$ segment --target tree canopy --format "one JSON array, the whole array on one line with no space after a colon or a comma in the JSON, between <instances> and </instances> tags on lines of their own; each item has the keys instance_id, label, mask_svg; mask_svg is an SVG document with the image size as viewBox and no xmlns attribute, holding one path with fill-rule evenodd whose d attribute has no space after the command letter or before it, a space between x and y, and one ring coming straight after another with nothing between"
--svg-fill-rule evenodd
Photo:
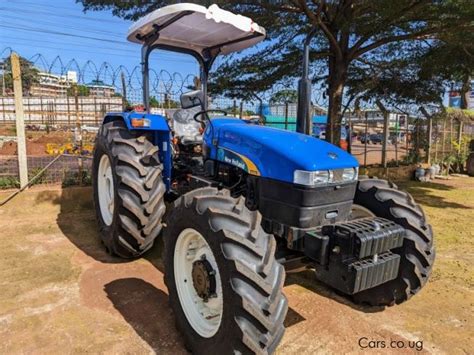
<instances>
[{"instance_id":1,"label":"tree canopy","mask_svg":"<svg viewBox=\"0 0 474 355\"><path fill-rule=\"evenodd\" d=\"M39 70L34 67L33 63L22 57L19 56L21 73L22 85L23 90L26 94L30 90L33 85L39 82ZM1 65L3 69L3 73L0 77L0 82L5 80L5 89L8 91L13 91L13 84L11 62L10 57L4 59ZM4 75L4 78L1 76Z\"/></svg>"},{"instance_id":2,"label":"tree canopy","mask_svg":"<svg viewBox=\"0 0 474 355\"><path fill-rule=\"evenodd\" d=\"M302 44L305 37L313 28L317 30L316 36L311 43L311 77L313 82L317 83L327 98L329 125L326 138L334 143L339 141L343 105L362 92L368 95L375 93L402 92L407 98L417 91L436 86L433 80L420 80L415 75L422 75L419 64L432 58L441 63L442 46L473 32L474 5L471 0L342 0L330 1L320 0L256 1L236 0L224 1L214 0L220 7L249 17L267 29L267 40L249 54L242 56L232 56L217 69L213 76L212 92L233 97L250 96L268 90L277 83L295 84L295 79L301 75ZM83 4L85 10L110 10L119 17L134 20L153 10L175 2L169 1L144 0L139 2L124 2L120 0L77 0ZM194 1L204 5L210 5L211 1Z\"/></svg>"},{"instance_id":3,"label":"tree canopy","mask_svg":"<svg viewBox=\"0 0 474 355\"><path fill-rule=\"evenodd\" d=\"M77 93L77 96L89 96L90 92L90 88L88 86L84 85L76 84L72 84L67 90L67 95L70 96L75 96Z\"/></svg>"},{"instance_id":4,"label":"tree canopy","mask_svg":"<svg viewBox=\"0 0 474 355\"><path fill-rule=\"evenodd\" d=\"M270 104L275 104L296 103L298 98L298 95L296 90L289 89L286 89L278 91L270 98Z\"/></svg>"}]
</instances>

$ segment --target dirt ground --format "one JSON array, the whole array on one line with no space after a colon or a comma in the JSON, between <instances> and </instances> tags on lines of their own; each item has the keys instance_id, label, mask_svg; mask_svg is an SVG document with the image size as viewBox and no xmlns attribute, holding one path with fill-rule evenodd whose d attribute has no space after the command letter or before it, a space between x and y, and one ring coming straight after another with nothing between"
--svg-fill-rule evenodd
<instances>
[{"instance_id":1,"label":"dirt ground","mask_svg":"<svg viewBox=\"0 0 474 355\"><path fill-rule=\"evenodd\" d=\"M26 148L28 156L47 156L46 144L50 143L57 144L64 144L72 141L72 133L59 131L47 133L46 132L30 131L26 131ZM5 141L0 148L0 156L5 155L14 155L18 154L17 149L17 142L13 141Z\"/></svg>"},{"instance_id":2,"label":"dirt ground","mask_svg":"<svg viewBox=\"0 0 474 355\"><path fill-rule=\"evenodd\" d=\"M180 335L175 331L173 316L168 306L160 256L161 242L141 260L125 262L107 255L99 243L92 205L90 188L76 188L49 190L36 188L22 194L0 209L0 354L112 353L117 354L141 353L185 354ZM457 177L450 180L431 183L409 183L403 184L425 208L436 233L437 257L433 274L430 281L421 293L403 305L382 309L355 306L315 280L311 272L288 275L285 290L290 307L286 322L287 330L277 352L281 354L374 353L413 353L417 347L423 353L472 354L474 342L474 178ZM0 200L8 194L3 191Z\"/></svg>"}]
</instances>

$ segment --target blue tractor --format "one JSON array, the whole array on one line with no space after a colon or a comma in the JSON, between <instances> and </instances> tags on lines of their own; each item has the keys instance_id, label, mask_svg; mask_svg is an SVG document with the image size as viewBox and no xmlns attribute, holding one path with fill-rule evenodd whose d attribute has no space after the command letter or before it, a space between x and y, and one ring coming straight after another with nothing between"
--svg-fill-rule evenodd
<instances>
[{"instance_id":1,"label":"blue tractor","mask_svg":"<svg viewBox=\"0 0 474 355\"><path fill-rule=\"evenodd\" d=\"M225 111L213 116L208 104L207 81L210 68L218 55L239 51L264 40L265 30L248 18L221 10L215 5L208 7L182 3L155 10L131 26L127 39L142 45L143 96L146 112L108 113L104 119L96 140L93 164L94 200L102 241L109 252L122 258L137 258L151 248L158 237L164 240L165 281L169 290L169 302L186 345L192 352L204 354L251 353L272 353L282 338L288 305L283 292L285 273L308 269L314 270L316 278L349 297L356 303L385 306L402 303L418 292L426 283L431 271L435 254L431 229L422 210L412 197L387 181L374 178L358 177L358 162L351 155L335 146L311 136L311 120L309 112L308 48L312 33L307 37L303 59L304 74L299 84L297 132L285 131L226 116ZM181 107L169 121L163 116L150 114L148 63L150 53L157 48L192 55L200 65L200 89L181 95Z\"/></svg>"}]
</instances>

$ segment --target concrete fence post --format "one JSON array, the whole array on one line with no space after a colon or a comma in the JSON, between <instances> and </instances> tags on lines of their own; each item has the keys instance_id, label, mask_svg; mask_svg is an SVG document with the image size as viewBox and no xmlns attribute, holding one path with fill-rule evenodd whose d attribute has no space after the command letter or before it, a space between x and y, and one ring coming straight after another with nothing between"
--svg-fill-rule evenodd
<instances>
[{"instance_id":1,"label":"concrete fence post","mask_svg":"<svg viewBox=\"0 0 474 355\"><path fill-rule=\"evenodd\" d=\"M24 118L23 97L20 62L18 54L12 52L11 57L11 62L15 104L15 115L17 138L17 147L19 170L20 188L26 187L28 183L28 172L27 163L26 146L25 131Z\"/></svg>"}]
</instances>

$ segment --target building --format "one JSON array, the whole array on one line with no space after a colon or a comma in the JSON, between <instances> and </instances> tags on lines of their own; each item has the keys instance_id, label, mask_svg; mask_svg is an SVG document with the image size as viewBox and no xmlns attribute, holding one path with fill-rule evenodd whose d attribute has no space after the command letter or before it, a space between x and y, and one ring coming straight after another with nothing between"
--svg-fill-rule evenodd
<instances>
[{"instance_id":1,"label":"building","mask_svg":"<svg viewBox=\"0 0 474 355\"><path fill-rule=\"evenodd\" d=\"M383 128L384 117L382 111L374 109L369 109L356 113L350 112L346 112L344 115L343 122L347 124L350 122L355 125L364 125L367 123L369 127L374 128ZM406 128L408 122L406 114L397 113L389 112L389 128Z\"/></svg>"},{"instance_id":2,"label":"building","mask_svg":"<svg viewBox=\"0 0 474 355\"><path fill-rule=\"evenodd\" d=\"M86 84L86 85L89 89L89 96L102 97L111 97L115 95L115 87L105 84L103 81L99 80L94 80L90 83Z\"/></svg>"},{"instance_id":3,"label":"building","mask_svg":"<svg viewBox=\"0 0 474 355\"><path fill-rule=\"evenodd\" d=\"M456 90L454 89L448 92L449 99L448 104L449 107L457 108L461 108L461 100L462 102L461 94L460 90ZM465 97L467 110L468 109L474 109L474 84L474 80L470 82L470 86L473 90L467 92Z\"/></svg>"},{"instance_id":4,"label":"building","mask_svg":"<svg viewBox=\"0 0 474 355\"><path fill-rule=\"evenodd\" d=\"M33 96L52 97L56 97L67 96L67 90L72 84L77 82L77 73L73 71L68 71L66 75L59 76L55 74L44 72L38 72L39 82L30 88L30 95Z\"/></svg>"}]
</instances>

